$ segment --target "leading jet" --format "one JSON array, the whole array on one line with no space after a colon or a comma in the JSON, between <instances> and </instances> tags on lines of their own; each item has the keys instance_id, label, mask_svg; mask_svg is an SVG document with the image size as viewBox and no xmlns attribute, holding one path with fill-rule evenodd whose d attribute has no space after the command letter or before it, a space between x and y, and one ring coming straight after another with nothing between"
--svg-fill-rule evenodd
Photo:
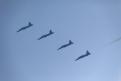
<instances>
[{"instance_id":1,"label":"leading jet","mask_svg":"<svg viewBox=\"0 0 121 81\"><path fill-rule=\"evenodd\" d=\"M69 42L70 43L63 45L56 50L59 50L63 48L67 47L73 44L74 44L70 39Z\"/></svg>"},{"instance_id":2,"label":"leading jet","mask_svg":"<svg viewBox=\"0 0 121 81\"><path fill-rule=\"evenodd\" d=\"M34 25L30 22L29 22L27 26L21 28L16 32L19 32L28 28Z\"/></svg>"},{"instance_id":3,"label":"leading jet","mask_svg":"<svg viewBox=\"0 0 121 81\"><path fill-rule=\"evenodd\" d=\"M80 56L74 61L78 61L78 60L90 55L91 54L87 49L86 54Z\"/></svg>"},{"instance_id":4,"label":"leading jet","mask_svg":"<svg viewBox=\"0 0 121 81\"><path fill-rule=\"evenodd\" d=\"M37 39L39 40L47 37L55 33L51 30L50 30L48 34L43 35L39 38Z\"/></svg>"}]
</instances>

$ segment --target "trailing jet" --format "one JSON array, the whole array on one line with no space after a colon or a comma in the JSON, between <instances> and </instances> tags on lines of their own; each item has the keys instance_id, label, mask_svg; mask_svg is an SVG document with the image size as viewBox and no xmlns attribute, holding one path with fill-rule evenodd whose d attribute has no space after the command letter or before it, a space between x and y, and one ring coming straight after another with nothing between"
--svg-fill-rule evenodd
<instances>
[{"instance_id":1,"label":"trailing jet","mask_svg":"<svg viewBox=\"0 0 121 81\"><path fill-rule=\"evenodd\" d=\"M16 32L19 32L28 28L34 25L30 22L29 22L27 26L21 28Z\"/></svg>"},{"instance_id":2,"label":"trailing jet","mask_svg":"<svg viewBox=\"0 0 121 81\"><path fill-rule=\"evenodd\" d=\"M63 48L67 47L73 44L74 44L70 39L69 42L70 43L63 45L56 50L59 50Z\"/></svg>"},{"instance_id":3,"label":"trailing jet","mask_svg":"<svg viewBox=\"0 0 121 81\"><path fill-rule=\"evenodd\" d=\"M80 56L74 61L76 61L87 56L91 54L87 49L86 54Z\"/></svg>"},{"instance_id":4,"label":"trailing jet","mask_svg":"<svg viewBox=\"0 0 121 81\"><path fill-rule=\"evenodd\" d=\"M39 38L37 39L39 40L43 38L45 38L55 33L51 30L50 30L48 34L43 35Z\"/></svg>"}]
</instances>

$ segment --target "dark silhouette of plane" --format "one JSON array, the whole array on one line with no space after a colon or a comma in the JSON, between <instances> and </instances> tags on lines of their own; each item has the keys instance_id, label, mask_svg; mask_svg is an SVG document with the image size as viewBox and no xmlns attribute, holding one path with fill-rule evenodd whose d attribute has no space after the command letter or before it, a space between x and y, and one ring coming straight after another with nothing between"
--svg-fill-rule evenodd
<instances>
[{"instance_id":1,"label":"dark silhouette of plane","mask_svg":"<svg viewBox=\"0 0 121 81\"><path fill-rule=\"evenodd\" d=\"M80 56L74 61L76 61L87 56L91 54L87 49L86 54Z\"/></svg>"},{"instance_id":2,"label":"dark silhouette of plane","mask_svg":"<svg viewBox=\"0 0 121 81\"><path fill-rule=\"evenodd\" d=\"M55 33L51 30L50 30L48 34L43 35L39 38L37 39L39 40L43 38L45 38Z\"/></svg>"},{"instance_id":3,"label":"dark silhouette of plane","mask_svg":"<svg viewBox=\"0 0 121 81\"><path fill-rule=\"evenodd\" d=\"M73 44L74 44L70 39L69 42L70 43L63 45L56 50L59 50L63 48L67 47Z\"/></svg>"},{"instance_id":4,"label":"dark silhouette of plane","mask_svg":"<svg viewBox=\"0 0 121 81\"><path fill-rule=\"evenodd\" d=\"M30 22L29 22L27 26L21 28L16 32L19 32L28 28L34 25Z\"/></svg>"}]
</instances>

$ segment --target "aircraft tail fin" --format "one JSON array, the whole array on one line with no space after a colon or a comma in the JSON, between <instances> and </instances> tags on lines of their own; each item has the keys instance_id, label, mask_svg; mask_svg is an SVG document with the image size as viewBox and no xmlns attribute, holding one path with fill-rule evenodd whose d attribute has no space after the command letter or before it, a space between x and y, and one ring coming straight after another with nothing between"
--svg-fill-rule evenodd
<instances>
[{"instance_id":1,"label":"aircraft tail fin","mask_svg":"<svg viewBox=\"0 0 121 81\"><path fill-rule=\"evenodd\" d=\"M70 40L69 39L69 44L73 44L74 43Z\"/></svg>"},{"instance_id":2,"label":"aircraft tail fin","mask_svg":"<svg viewBox=\"0 0 121 81\"><path fill-rule=\"evenodd\" d=\"M87 49L86 54L90 55L90 53Z\"/></svg>"},{"instance_id":3,"label":"aircraft tail fin","mask_svg":"<svg viewBox=\"0 0 121 81\"><path fill-rule=\"evenodd\" d=\"M30 26L34 25L30 22L27 24Z\"/></svg>"},{"instance_id":4,"label":"aircraft tail fin","mask_svg":"<svg viewBox=\"0 0 121 81\"><path fill-rule=\"evenodd\" d=\"M51 34L55 33L51 30L48 32Z\"/></svg>"}]
</instances>

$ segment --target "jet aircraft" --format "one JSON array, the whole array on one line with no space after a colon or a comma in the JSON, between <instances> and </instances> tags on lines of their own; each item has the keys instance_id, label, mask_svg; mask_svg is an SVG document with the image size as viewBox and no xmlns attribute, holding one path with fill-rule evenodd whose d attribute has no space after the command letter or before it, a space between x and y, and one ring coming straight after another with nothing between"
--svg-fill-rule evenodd
<instances>
[{"instance_id":1,"label":"jet aircraft","mask_svg":"<svg viewBox=\"0 0 121 81\"><path fill-rule=\"evenodd\" d=\"M45 38L55 33L51 30L50 30L48 34L43 35L39 38L37 39L39 40L43 38Z\"/></svg>"},{"instance_id":2,"label":"jet aircraft","mask_svg":"<svg viewBox=\"0 0 121 81\"><path fill-rule=\"evenodd\" d=\"M16 32L19 32L28 28L34 25L30 22L29 22L27 26L21 28Z\"/></svg>"},{"instance_id":3,"label":"jet aircraft","mask_svg":"<svg viewBox=\"0 0 121 81\"><path fill-rule=\"evenodd\" d=\"M63 48L67 47L73 44L74 44L70 39L69 42L70 43L63 45L56 50L59 50Z\"/></svg>"},{"instance_id":4,"label":"jet aircraft","mask_svg":"<svg viewBox=\"0 0 121 81\"><path fill-rule=\"evenodd\" d=\"M86 54L80 56L74 61L78 61L78 60L90 55L91 54L87 49Z\"/></svg>"}]
</instances>

